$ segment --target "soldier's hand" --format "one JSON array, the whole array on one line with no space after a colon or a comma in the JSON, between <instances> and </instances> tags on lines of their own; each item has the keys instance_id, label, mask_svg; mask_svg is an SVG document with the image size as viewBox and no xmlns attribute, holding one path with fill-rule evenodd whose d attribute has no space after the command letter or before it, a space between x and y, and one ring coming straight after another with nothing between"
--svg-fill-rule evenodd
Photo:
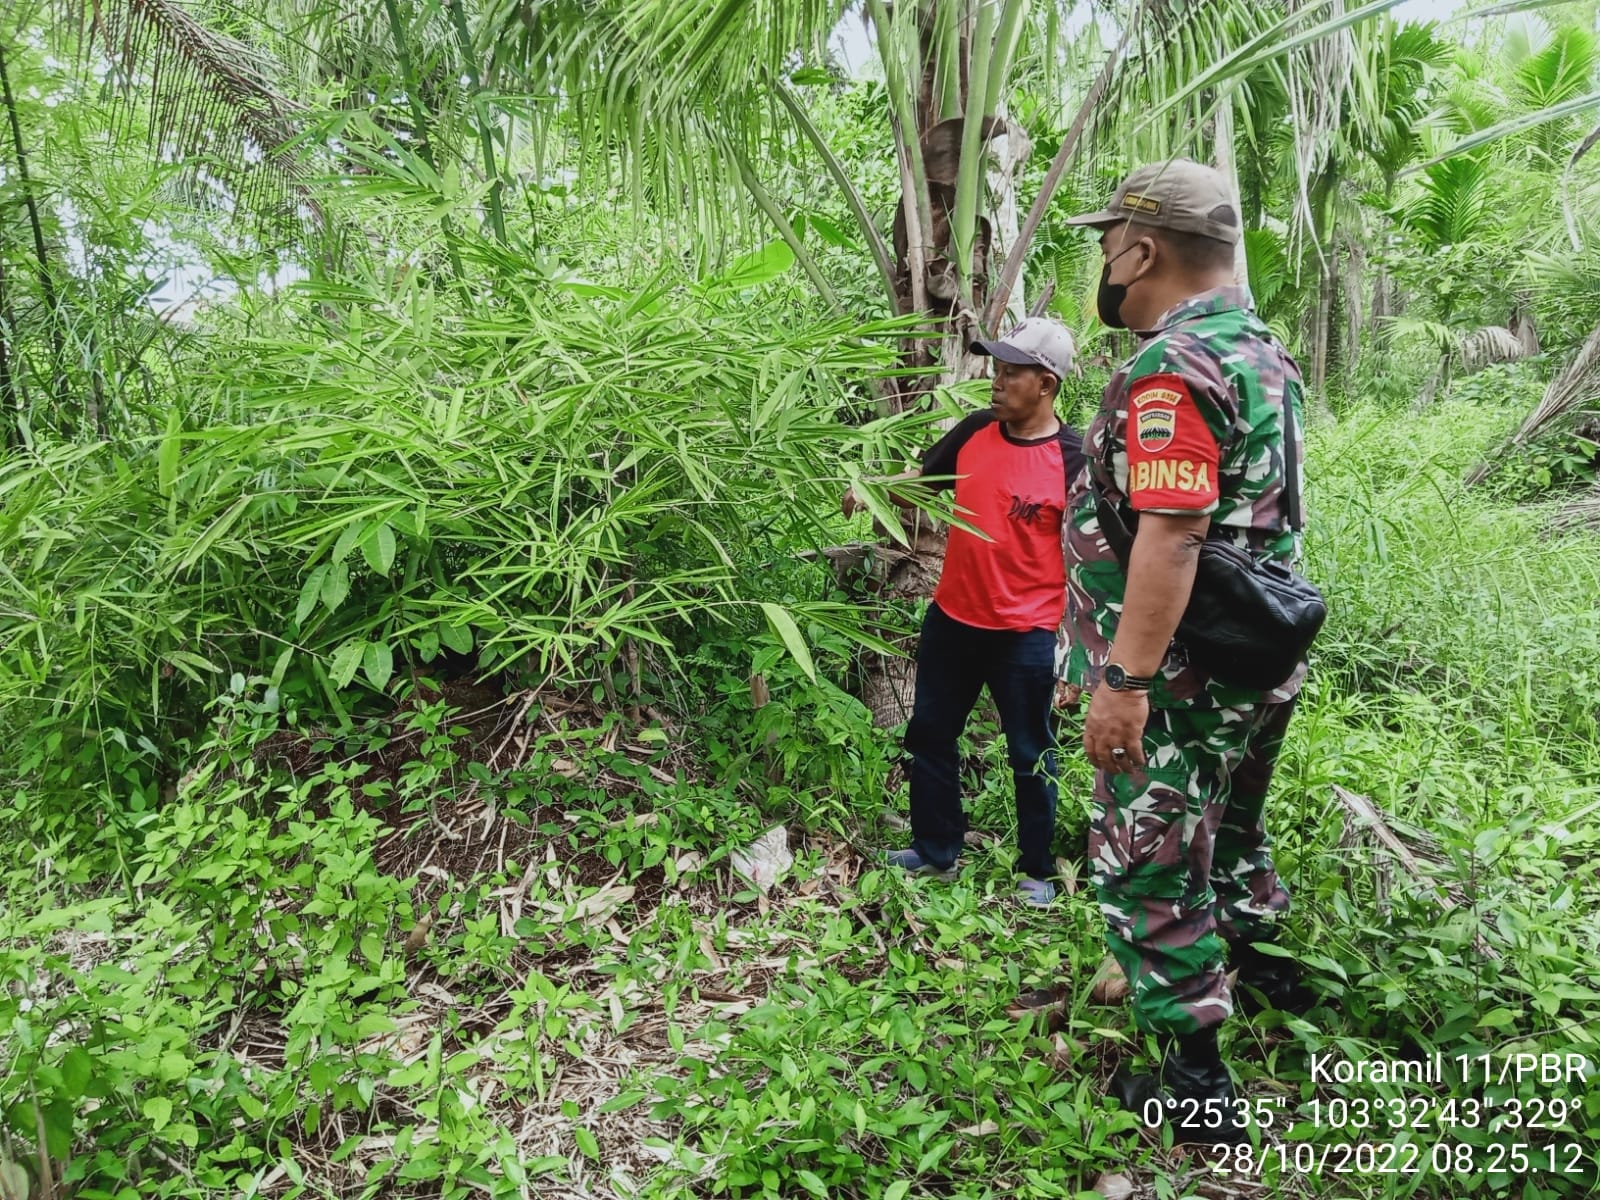
<instances>
[{"instance_id":1,"label":"soldier's hand","mask_svg":"<svg viewBox=\"0 0 1600 1200\"><path fill-rule=\"evenodd\" d=\"M1082 688L1063 679L1057 681L1055 696L1055 707L1074 713L1079 711L1082 701Z\"/></svg>"},{"instance_id":2,"label":"soldier's hand","mask_svg":"<svg viewBox=\"0 0 1600 1200\"><path fill-rule=\"evenodd\" d=\"M1138 691L1113 691L1102 682L1094 691L1084 724L1083 739L1087 757L1096 768L1112 774L1125 773L1144 768L1146 760L1141 738L1149 717L1148 694ZM1124 754L1113 754L1116 749L1124 750Z\"/></svg>"},{"instance_id":3,"label":"soldier's hand","mask_svg":"<svg viewBox=\"0 0 1600 1200\"><path fill-rule=\"evenodd\" d=\"M842 514L846 517L851 517L857 512L865 509L865 505L856 494L852 486L845 491L841 503Z\"/></svg>"}]
</instances>

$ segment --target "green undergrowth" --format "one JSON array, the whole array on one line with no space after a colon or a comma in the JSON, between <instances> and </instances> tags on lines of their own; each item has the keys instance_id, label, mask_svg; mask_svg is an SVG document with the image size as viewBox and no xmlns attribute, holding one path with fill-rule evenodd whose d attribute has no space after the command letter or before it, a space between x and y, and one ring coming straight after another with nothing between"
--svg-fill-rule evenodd
<instances>
[{"instance_id":1,"label":"green undergrowth","mask_svg":"<svg viewBox=\"0 0 1600 1200\"><path fill-rule=\"evenodd\" d=\"M1088 986L1102 956L1100 916L1081 874L1090 780L1069 717L1058 850L1073 883L1048 913L1013 905L1009 774L988 722L973 728L966 771L974 827L986 834L954 884L897 879L871 865L871 853L899 836L883 814L906 804L891 741L843 689L850 644L823 626L802 624L819 676L814 684L773 631L749 645L719 633L685 655L670 722L544 693L492 728L444 694L404 685L395 715L286 730L268 677L235 678L167 793L151 780L121 809L98 787L70 806L25 737L7 799L0 1002L7 1160L37 1176L38 1143L72 1197L389 1196L990 1198L1083 1196L1105 1171L1124 1172L1146 1196L1216 1195L1218 1184L1099 1097L1116 1062L1152 1053L1123 1008L1094 1005ZM1594 1193L1600 1129L1597 852L1600 848L1599 548L1593 535L1548 533L1548 503L1458 488L1461 472L1519 415L1480 396L1446 401L1415 423L1359 410L1312 432L1309 563L1334 611L1286 747L1271 815L1281 870L1297 900L1286 938L1330 1001L1303 1018L1233 1018L1224 1033L1243 1093L1271 1123L1234 1195L1556 1198ZM732 853L782 822L797 861L769 896L732 872ZM1370 1079L1373 1064L1428 1061L1435 1052L1497 1073L1424 1084ZM1066 998L1059 1032L1005 1013L1018 992L1058 986ZM1365 799L1404 857L1336 797L1336 788ZM1570 1055L1587 1064L1585 1078L1547 1078ZM1338 1063L1367 1065L1362 1082L1326 1078Z\"/></svg>"}]
</instances>

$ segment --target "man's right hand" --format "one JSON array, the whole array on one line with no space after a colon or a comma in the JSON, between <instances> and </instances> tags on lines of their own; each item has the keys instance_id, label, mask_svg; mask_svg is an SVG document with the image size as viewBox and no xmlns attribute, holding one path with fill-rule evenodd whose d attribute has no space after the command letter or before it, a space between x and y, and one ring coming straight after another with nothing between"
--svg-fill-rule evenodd
<instances>
[{"instance_id":1,"label":"man's right hand","mask_svg":"<svg viewBox=\"0 0 1600 1200\"><path fill-rule=\"evenodd\" d=\"M856 494L852 486L844 492L841 503L841 510L844 516L848 518L867 507Z\"/></svg>"}]
</instances>

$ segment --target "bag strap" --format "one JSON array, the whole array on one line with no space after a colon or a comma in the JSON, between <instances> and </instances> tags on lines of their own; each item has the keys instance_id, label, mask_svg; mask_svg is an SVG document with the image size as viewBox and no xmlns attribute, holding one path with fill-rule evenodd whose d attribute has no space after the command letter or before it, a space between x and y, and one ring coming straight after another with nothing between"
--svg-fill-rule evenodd
<instances>
[{"instance_id":1,"label":"bag strap","mask_svg":"<svg viewBox=\"0 0 1600 1200\"><path fill-rule=\"evenodd\" d=\"M1130 531L1118 507L1111 504L1102 491L1091 482L1090 486L1094 496L1098 523L1101 532L1124 574L1127 573L1134 532L1137 528L1137 514L1134 514L1134 530Z\"/></svg>"},{"instance_id":2,"label":"bag strap","mask_svg":"<svg viewBox=\"0 0 1600 1200\"><path fill-rule=\"evenodd\" d=\"M1285 434L1284 450L1285 462L1285 480L1288 521L1291 532L1298 535L1304 529L1301 489L1299 474L1299 458L1293 402L1289 390L1285 387L1283 402Z\"/></svg>"}]
</instances>

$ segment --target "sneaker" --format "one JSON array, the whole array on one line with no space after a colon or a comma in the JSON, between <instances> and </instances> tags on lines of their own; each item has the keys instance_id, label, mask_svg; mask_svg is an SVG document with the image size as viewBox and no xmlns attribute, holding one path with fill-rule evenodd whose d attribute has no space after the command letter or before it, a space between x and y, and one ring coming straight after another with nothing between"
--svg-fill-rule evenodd
<instances>
[{"instance_id":1,"label":"sneaker","mask_svg":"<svg viewBox=\"0 0 1600 1200\"><path fill-rule=\"evenodd\" d=\"M886 865L906 871L908 874L931 877L943 881L952 881L957 877L958 869L954 864L947 868L942 868L923 858L913 847L886 853L884 860Z\"/></svg>"},{"instance_id":2,"label":"sneaker","mask_svg":"<svg viewBox=\"0 0 1600 1200\"><path fill-rule=\"evenodd\" d=\"M1055 884L1047 880L1030 877L1021 879L1016 892L1016 898L1028 906L1036 908L1047 908L1053 901L1056 894Z\"/></svg>"}]
</instances>

